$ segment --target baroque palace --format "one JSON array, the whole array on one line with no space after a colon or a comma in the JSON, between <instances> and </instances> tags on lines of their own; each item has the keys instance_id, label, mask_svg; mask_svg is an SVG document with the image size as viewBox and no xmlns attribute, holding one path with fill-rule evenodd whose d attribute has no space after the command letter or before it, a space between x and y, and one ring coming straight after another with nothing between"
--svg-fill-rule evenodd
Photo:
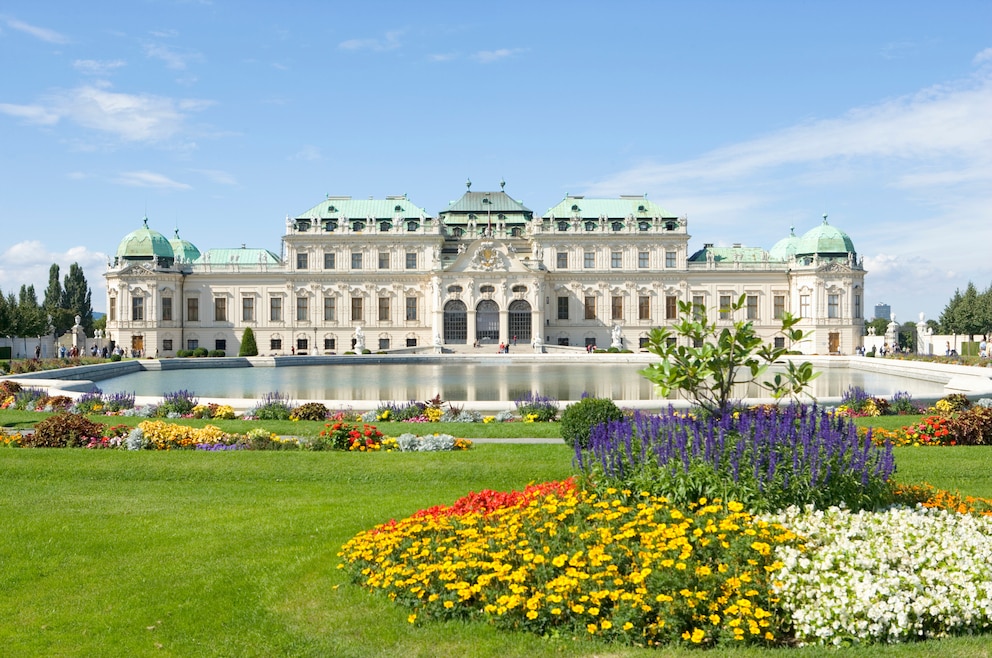
<instances>
[{"instance_id":1,"label":"baroque palace","mask_svg":"<svg viewBox=\"0 0 992 658\"><path fill-rule=\"evenodd\" d=\"M286 219L281 254L258 248L211 249L202 253L177 233L172 241L145 225L124 237L107 271L108 309L107 337L124 348L163 358L198 347L237 355L245 328L252 327L260 355L342 353L363 347L373 351L439 351L457 346L521 345L513 350L545 351L594 345L603 348L619 345L635 351L644 346L651 328L675 321L680 300L704 306L711 321L731 322L727 307L744 295L747 303L740 312L768 341L774 340L784 311L800 317L807 339L792 347L806 354L853 353L862 343L865 270L848 235L823 221L801 236L791 233L768 250L746 246L716 247L710 243L690 253L686 218L673 215L641 195L605 199L569 195L540 217L507 194L501 181L499 191L472 191L470 181L466 192L435 217L402 195L370 200L331 195L295 217Z\"/></svg>"}]
</instances>

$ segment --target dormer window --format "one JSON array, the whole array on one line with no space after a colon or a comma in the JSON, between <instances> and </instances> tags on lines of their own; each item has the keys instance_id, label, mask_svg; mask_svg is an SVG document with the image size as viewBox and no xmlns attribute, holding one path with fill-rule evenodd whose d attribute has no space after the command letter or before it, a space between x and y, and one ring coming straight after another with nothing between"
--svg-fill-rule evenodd
<instances>
[{"instance_id":1,"label":"dormer window","mask_svg":"<svg viewBox=\"0 0 992 658\"><path fill-rule=\"evenodd\" d=\"M621 231L623 228L623 223L618 221L615 221L611 223L611 229L614 231Z\"/></svg>"},{"instance_id":2,"label":"dormer window","mask_svg":"<svg viewBox=\"0 0 992 658\"><path fill-rule=\"evenodd\" d=\"M639 231L648 231L650 228L650 224L651 223L642 221L643 222L639 222L638 227Z\"/></svg>"},{"instance_id":3,"label":"dormer window","mask_svg":"<svg viewBox=\"0 0 992 658\"><path fill-rule=\"evenodd\" d=\"M585 230L588 231L595 231L597 226L595 221L587 221L584 226Z\"/></svg>"},{"instance_id":4,"label":"dormer window","mask_svg":"<svg viewBox=\"0 0 992 658\"><path fill-rule=\"evenodd\" d=\"M557 229L560 231L567 231L568 229L568 222L564 221L559 221L557 224Z\"/></svg>"},{"instance_id":5,"label":"dormer window","mask_svg":"<svg viewBox=\"0 0 992 658\"><path fill-rule=\"evenodd\" d=\"M522 235L522 229L519 227L513 227L510 233L512 237L521 237Z\"/></svg>"},{"instance_id":6,"label":"dormer window","mask_svg":"<svg viewBox=\"0 0 992 658\"><path fill-rule=\"evenodd\" d=\"M665 223L665 229L668 231L675 231L678 227L678 223L675 221L669 221Z\"/></svg>"},{"instance_id":7,"label":"dormer window","mask_svg":"<svg viewBox=\"0 0 992 658\"><path fill-rule=\"evenodd\" d=\"M334 205L330 205L328 208L328 212L331 213L335 213L338 211L336 207Z\"/></svg>"},{"instance_id":8,"label":"dormer window","mask_svg":"<svg viewBox=\"0 0 992 658\"><path fill-rule=\"evenodd\" d=\"M408 221L406 225L408 233L409 232L413 232L417 231L419 227L419 223L415 221Z\"/></svg>"},{"instance_id":9,"label":"dormer window","mask_svg":"<svg viewBox=\"0 0 992 658\"><path fill-rule=\"evenodd\" d=\"M571 211L576 212L577 212L581 209L575 204L574 203L571 207Z\"/></svg>"},{"instance_id":10,"label":"dormer window","mask_svg":"<svg viewBox=\"0 0 992 658\"><path fill-rule=\"evenodd\" d=\"M455 227L453 230L453 235L456 237L462 237L464 233L464 230L460 227Z\"/></svg>"},{"instance_id":11,"label":"dormer window","mask_svg":"<svg viewBox=\"0 0 992 658\"><path fill-rule=\"evenodd\" d=\"M396 205L394 208L394 212L398 212L396 213L402 212L403 209L401 205Z\"/></svg>"},{"instance_id":12,"label":"dormer window","mask_svg":"<svg viewBox=\"0 0 992 658\"><path fill-rule=\"evenodd\" d=\"M352 222L352 231L357 232L362 232L365 228L365 222L360 220Z\"/></svg>"},{"instance_id":13,"label":"dormer window","mask_svg":"<svg viewBox=\"0 0 992 658\"><path fill-rule=\"evenodd\" d=\"M388 232L390 231L392 226L391 222L387 221L384 221L380 223L379 228L380 232Z\"/></svg>"},{"instance_id":14,"label":"dormer window","mask_svg":"<svg viewBox=\"0 0 992 658\"><path fill-rule=\"evenodd\" d=\"M639 205L637 210L639 211L637 212L646 212L646 207L643 205Z\"/></svg>"}]
</instances>

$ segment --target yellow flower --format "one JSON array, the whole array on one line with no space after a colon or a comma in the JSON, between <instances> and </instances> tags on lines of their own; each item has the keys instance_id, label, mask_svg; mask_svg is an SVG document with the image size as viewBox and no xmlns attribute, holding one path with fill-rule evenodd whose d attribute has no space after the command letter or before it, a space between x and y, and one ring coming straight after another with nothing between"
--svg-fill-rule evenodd
<instances>
[{"instance_id":1,"label":"yellow flower","mask_svg":"<svg viewBox=\"0 0 992 658\"><path fill-rule=\"evenodd\" d=\"M413 624L415 623L417 617L417 613L411 613L408 617L407 619L408 623Z\"/></svg>"}]
</instances>

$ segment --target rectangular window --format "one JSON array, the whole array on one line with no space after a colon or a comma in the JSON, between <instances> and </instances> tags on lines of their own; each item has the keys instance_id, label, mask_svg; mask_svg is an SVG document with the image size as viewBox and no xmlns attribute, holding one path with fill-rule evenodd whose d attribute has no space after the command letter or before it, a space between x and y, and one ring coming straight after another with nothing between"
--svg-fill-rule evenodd
<instances>
[{"instance_id":1,"label":"rectangular window","mask_svg":"<svg viewBox=\"0 0 992 658\"><path fill-rule=\"evenodd\" d=\"M587 320L592 320L596 319L596 297L585 297L584 302L584 318Z\"/></svg>"},{"instance_id":2,"label":"rectangular window","mask_svg":"<svg viewBox=\"0 0 992 658\"><path fill-rule=\"evenodd\" d=\"M584 252L583 267L587 269L595 268L595 256L594 252Z\"/></svg>"},{"instance_id":3,"label":"rectangular window","mask_svg":"<svg viewBox=\"0 0 992 658\"><path fill-rule=\"evenodd\" d=\"M144 321L144 298L140 297L132 297L132 314L131 321Z\"/></svg>"},{"instance_id":4,"label":"rectangular window","mask_svg":"<svg viewBox=\"0 0 992 658\"><path fill-rule=\"evenodd\" d=\"M226 304L226 297L215 297L214 300L215 322L227 322Z\"/></svg>"},{"instance_id":5,"label":"rectangular window","mask_svg":"<svg viewBox=\"0 0 992 658\"><path fill-rule=\"evenodd\" d=\"M719 298L719 307L720 305L719 316L719 320L727 320L731 319L731 295L721 295Z\"/></svg>"},{"instance_id":6,"label":"rectangular window","mask_svg":"<svg viewBox=\"0 0 992 658\"><path fill-rule=\"evenodd\" d=\"M275 322L281 322L283 319L283 299L280 297L270 297L270 321Z\"/></svg>"},{"instance_id":7,"label":"rectangular window","mask_svg":"<svg viewBox=\"0 0 992 658\"><path fill-rule=\"evenodd\" d=\"M162 297L162 315L161 319L164 321L173 321L173 312L172 297Z\"/></svg>"},{"instance_id":8,"label":"rectangular window","mask_svg":"<svg viewBox=\"0 0 992 658\"><path fill-rule=\"evenodd\" d=\"M336 322L336 297L325 296L323 300L323 318L325 322Z\"/></svg>"},{"instance_id":9,"label":"rectangular window","mask_svg":"<svg viewBox=\"0 0 992 658\"><path fill-rule=\"evenodd\" d=\"M828 318L839 318L839 294L828 294Z\"/></svg>"},{"instance_id":10,"label":"rectangular window","mask_svg":"<svg viewBox=\"0 0 992 658\"><path fill-rule=\"evenodd\" d=\"M405 301L405 317L407 321L417 321L417 297L407 297Z\"/></svg>"},{"instance_id":11,"label":"rectangular window","mask_svg":"<svg viewBox=\"0 0 992 658\"><path fill-rule=\"evenodd\" d=\"M353 252L351 255L351 269L362 269L363 263L362 252Z\"/></svg>"},{"instance_id":12,"label":"rectangular window","mask_svg":"<svg viewBox=\"0 0 992 658\"><path fill-rule=\"evenodd\" d=\"M255 320L254 297L246 296L242 298L242 322L252 322Z\"/></svg>"},{"instance_id":13,"label":"rectangular window","mask_svg":"<svg viewBox=\"0 0 992 658\"><path fill-rule=\"evenodd\" d=\"M326 270L335 269L336 265L336 254L333 252L324 252L323 256L324 262L324 269Z\"/></svg>"},{"instance_id":14,"label":"rectangular window","mask_svg":"<svg viewBox=\"0 0 992 658\"><path fill-rule=\"evenodd\" d=\"M861 295L856 293L853 297L853 317L856 319L862 319L862 312Z\"/></svg>"},{"instance_id":15,"label":"rectangular window","mask_svg":"<svg viewBox=\"0 0 992 658\"><path fill-rule=\"evenodd\" d=\"M694 295L692 298L693 315L694 319L698 320L703 319L705 312L704 297L701 295Z\"/></svg>"},{"instance_id":16,"label":"rectangular window","mask_svg":"<svg viewBox=\"0 0 992 658\"><path fill-rule=\"evenodd\" d=\"M162 347L163 351L172 351L173 349L173 340L171 339L163 339L163 345Z\"/></svg>"},{"instance_id":17,"label":"rectangular window","mask_svg":"<svg viewBox=\"0 0 992 658\"><path fill-rule=\"evenodd\" d=\"M114 322L117 318L117 297L111 297L109 306L108 310L109 316L109 321Z\"/></svg>"},{"instance_id":18,"label":"rectangular window","mask_svg":"<svg viewBox=\"0 0 992 658\"><path fill-rule=\"evenodd\" d=\"M783 318L785 313L785 295L775 295L773 298L773 318L778 320Z\"/></svg>"},{"instance_id":19,"label":"rectangular window","mask_svg":"<svg viewBox=\"0 0 992 658\"><path fill-rule=\"evenodd\" d=\"M811 318L811 296L808 294L801 294L800 297L800 318Z\"/></svg>"},{"instance_id":20,"label":"rectangular window","mask_svg":"<svg viewBox=\"0 0 992 658\"><path fill-rule=\"evenodd\" d=\"M639 296L638 301L638 315L640 320L650 320L650 296Z\"/></svg>"},{"instance_id":21,"label":"rectangular window","mask_svg":"<svg viewBox=\"0 0 992 658\"><path fill-rule=\"evenodd\" d=\"M188 339L187 342L187 350L194 350L198 348L198 340L196 339Z\"/></svg>"},{"instance_id":22,"label":"rectangular window","mask_svg":"<svg viewBox=\"0 0 992 658\"><path fill-rule=\"evenodd\" d=\"M298 338L296 342L296 347L297 353L305 353L308 349L308 338Z\"/></svg>"},{"instance_id":23,"label":"rectangular window","mask_svg":"<svg viewBox=\"0 0 992 658\"><path fill-rule=\"evenodd\" d=\"M304 270L308 269L308 253L296 253L296 270Z\"/></svg>"},{"instance_id":24,"label":"rectangular window","mask_svg":"<svg viewBox=\"0 0 992 658\"><path fill-rule=\"evenodd\" d=\"M565 320L569 319L569 298L566 296L560 296L556 298L557 300L557 320Z\"/></svg>"},{"instance_id":25,"label":"rectangular window","mask_svg":"<svg viewBox=\"0 0 992 658\"><path fill-rule=\"evenodd\" d=\"M671 269L676 267L676 251L665 251L665 267Z\"/></svg>"},{"instance_id":26,"label":"rectangular window","mask_svg":"<svg viewBox=\"0 0 992 658\"><path fill-rule=\"evenodd\" d=\"M642 252L638 252L638 268L649 268L649 252L645 251L640 251Z\"/></svg>"},{"instance_id":27,"label":"rectangular window","mask_svg":"<svg viewBox=\"0 0 992 658\"><path fill-rule=\"evenodd\" d=\"M671 320L676 319L678 314L677 307L677 296L669 295L665 297L666 313L666 319Z\"/></svg>"},{"instance_id":28,"label":"rectangular window","mask_svg":"<svg viewBox=\"0 0 992 658\"><path fill-rule=\"evenodd\" d=\"M222 351L226 351L226 339L215 339L215 350Z\"/></svg>"},{"instance_id":29,"label":"rectangular window","mask_svg":"<svg viewBox=\"0 0 992 658\"><path fill-rule=\"evenodd\" d=\"M406 341L406 347L416 347L417 345L417 339L415 338L407 338Z\"/></svg>"},{"instance_id":30,"label":"rectangular window","mask_svg":"<svg viewBox=\"0 0 992 658\"><path fill-rule=\"evenodd\" d=\"M282 350L282 342L280 338L271 338L270 341L270 350Z\"/></svg>"},{"instance_id":31,"label":"rectangular window","mask_svg":"<svg viewBox=\"0 0 992 658\"><path fill-rule=\"evenodd\" d=\"M613 296L611 299L611 316L612 320L623 320L623 298L620 296Z\"/></svg>"},{"instance_id":32,"label":"rectangular window","mask_svg":"<svg viewBox=\"0 0 992 658\"><path fill-rule=\"evenodd\" d=\"M379 322L388 322L390 318L390 301L388 297L380 297L378 300L378 318Z\"/></svg>"},{"instance_id":33,"label":"rectangular window","mask_svg":"<svg viewBox=\"0 0 992 658\"><path fill-rule=\"evenodd\" d=\"M390 345L390 340L387 338L380 338L379 341L379 348L380 350L384 350L389 349Z\"/></svg>"},{"instance_id":34,"label":"rectangular window","mask_svg":"<svg viewBox=\"0 0 992 658\"><path fill-rule=\"evenodd\" d=\"M411 270L417 269L417 252L407 252L405 255L405 261L406 269Z\"/></svg>"},{"instance_id":35,"label":"rectangular window","mask_svg":"<svg viewBox=\"0 0 992 658\"><path fill-rule=\"evenodd\" d=\"M746 316L747 320L758 320L758 295L748 295L746 298Z\"/></svg>"},{"instance_id":36,"label":"rectangular window","mask_svg":"<svg viewBox=\"0 0 992 658\"><path fill-rule=\"evenodd\" d=\"M363 298L359 297L353 297L351 300L351 322L363 322Z\"/></svg>"},{"instance_id":37,"label":"rectangular window","mask_svg":"<svg viewBox=\"0 0 992 658\"><path fill-rule=\"evenodd\" d=\"M187 307L186 320L192 322L198 322L199 298L187 298Z\"/></svg>"},{"instance_id":38,"label":"rectangular window","mask_svg":"<svg viewBox=\"0 0 992 658\"><path fill-rule=\"evenodd\" d=\"M304 296L298 296L296 299L296 318L297 322L306 322L308 319L308 298Z\"/></svg>"},{"instance_id":39,"label":"rectangular window","mask_svg":"<svg viewBox=\"0 0 992 658\"><path fill-rule=\"evenodd\" d=\"M559 269L568 269L568 252L556 252L556 267Z\"/></svg>"},{"instance_id":40,"label":"rectangular window","mask_svg":"<svg viewBox=\"0 0 992 658\"><path fill-rule=\"evenodd\" d=\"M336 349L336 339L332 338L326 338L323 340L324 350L332 351Z\"/></svg>"},{"instance_id":41,"label":"rectangular window","mask_svg":"<svg viewBox=\"0 0 992 658\"><path fill-rule=\"evenodd\" d=\"M785 336L778 336L774 338L773 344L775 349L785 349Z\"/></svg>"},{"instance_id":42,"label":"rectangular window","mask_svg":"<svg viewBox=\"0 0 992 658\"><path fill-rule=\"evenodd\" d=\"M390 252L378 252L378 269L390 269Z\"/></svg>"},{"instance_id":43,"label":"rectangular window","mask_svg":"<svg viewBox=\"0 0 992 658\"><path fill-rule=\"evenodd\" d=\"M622 252L618 251L611 251L611 268L617 269L622 267Z\"/></svg>"}]
</instances>

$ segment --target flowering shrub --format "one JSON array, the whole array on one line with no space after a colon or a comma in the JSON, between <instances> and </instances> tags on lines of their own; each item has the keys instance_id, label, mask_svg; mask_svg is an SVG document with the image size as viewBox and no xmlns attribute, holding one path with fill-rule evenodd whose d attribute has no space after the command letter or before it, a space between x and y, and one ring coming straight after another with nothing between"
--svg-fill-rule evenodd
<instances>
[{"instance_id":1,"label":"flowering shrub","mask_svg":"<svg viewBox=\"0 0 992 658\"><path fill-rule=\"evenodd\" d=\"M786 640L773 586L773 572L782 566L773 555L775 546L798 544L796 536L781 527L752 517L738 504L721 505L702 500L683 510L647 493L609 490L603 496L562 483L547 483L546 488L502 497L481 492L462 499L450 508L436 508L362 532L341 548L342 565L362 584L414 609L408 620L482 617L500 626L545 634L558 632L592 634L612 641L652 645L674 642L709 646L726 642L770 644Z\"/></svg>"},{"instance_id":2,"label":"flowering shrub","mask_svg":"<svg viewBox=\"0 0 992 658\"><path fill-rule=\"evenodd\" d=\"M672 412L660 415L639 414L593 427L588 448L575 445L575 458L580 469L601 486L647 490L683 505L701 497L739 500L754 510L774 510L797 504L816 504L822 508L843 503L854 509L870 509L889 500L889 488L887 482L895 467L890 445L881 448L862 438L851 420L829 414L813 406L793 405L776 409L747 409L716 418L703 419Z\"/></svg>"},{"instance_id":3,"label":"flowering shrub","mask_svg":"<svg viewBox=\"0 0 992 658\"><path fill-rule=\"evenodd\" d=\"M806 538L806 551L790 545L779 545L773 551L785 566L775 574L775 590L789 614L798 643L841 645L853 642L917 640L957 633L970 633L992 627L992 518L921 508L895 508L879 513L850 511L831 508L825 511L803 510L793 507L769 520L783 524Z\"/></svg>"},{"instance_id":4,"label":"flowering shrub","mask_svg":"<svg viewBox=\"0 0 992 658\"><path fill-rule=\"evenodd\" d=\"M316 439L306 446L313 450L377 451L382 449L383 435L374 425L364 424L360 425L344 422L327 423Z\"/></svg>"},{"instance_id":5,"label":"flowering shrub","mask_svg":"<svg viewBox=\"0 0 992 658\"><path fill-rule=\"evenodd\" d=\"M21 447L23 444L23 435L19 433L9 433L0 431L0 447Z\"/></svg>"},{"instance_id":6,"label":"flowering shrub","mask_svg":"<svg viewBox=\"0 0 992 658\"><path fill-rule=\"evenodd\" d=\"M211 419L234 419L236 416L234 409L228 405L219 405L214 403L205 404L198 404L192 408L192 417L196 418Z\"/></svg>"},{"instance_id":7,"label":"flowering shrub","mask_svg":"<svg viewBox=\"0 0 992 658\"><path fill-rule=\"evenodd\" d=\"M925 416L918 424L904 427L907 438L911 445L957 445L951 433L951 420L948 416L938 415Z\"/></svg>"},{"instance_id":8,"label":"flowering shrub","mask_svg":"<svg viewBox=\"0 0 992 658\"><path fill-rule=\"evenodd\" d=\"M292 410L292 405L288 395L283 395L278 392L272 392L266 394L255 407L246 414L246 417L260 420L289 420Z\"/></svg>"},{"instance_id":9,"label":"flowering shrub","mask_svg":"<svg viewBox=\"0 0 992 658\"><path fill-rule=\"evenodd\" d=\"M914 485L893 484L893 491L895 498L899 503L910 506L920 505L924 507L952 511L962 514L974 514L986 516L992 516L992 499L961 495L936 488L926 483Z\"/></svg>"},{"instance_id":10,"label":"flowering shrub","mask_svg":"<svg viewBox=\"0 0 992 658\"><path fill-rule=\"evenodd\" d=\"M120 392L103 396L102 399L105 412L117 412L133 408L135 403L135 393Z\"/></svg>"},{"instance_id":11,"label":"flowering shrub","mask_svg":"<svg viewBox=\"0 0 992 658\"><path fill-rule=\"evenodd\" d=\"M525 419L529 416L533 416L534 420L531 422L550 422L556 420L559 412L558 400L552 397L546 396L531 392L529 392L514 401L518 414Z\"/></svg>"},{"instance_id":12,"label":"flowering shrub","mask_svg":"<svg viewBox=\"0 0 992 658\"><path fill-rule=\"evenodd\" d=\"M471 441L464 439L457 439L453 436L448 434L431 434L419 436L411 433L405 433L395 438L399 451L420 451L424 452L458 450L467 450L471 445Z\"/></svg>"},{"instance_id":13,"label":"flowering shrub","mask_svg":"<svg viewBox=\"0 0 992 658\"><path fill-rule=\"evenodd\" d=\"M194 393L184 390L180 390L174 392L166 393L163 401L157 408L156 415L159 417L177 417L190 416L194 408L197 404L197 399Z\"/></svg>"},{"instance_id":14,"label":"flowering shrub","mask_svg":"<svg viewBox=\"0 0 992 658\"><path fill-rule=\"evenodd\" d=\"M326 406L321 403L311 402L299 406L293 409L289 416L290 420L297 421L323 421L327 419L329 411Z\"/></svg>"},{"instance_id":15,"label":"flowering shrub","mask_svg":"<svg viewBox=\"0 0 992 658\"><path fill-rule=\"evenodd\" d=\"M26 447L77 447L86 445L90 438L100 438L103 434L103 426L88 420L85 416L69 413L61 413L41 420L35 426L34 433L22 439L22 444Z\"/></svg>"},{"instance_id":16,"label":"flowering shrub","mask_svg":"<svg viewBox=\"0 0 992 658\"><path fill-rule=\"evenodd\" d=\"M208 445L221 443L230 445L237 442L237 437L226 433L216 426L208 425L202 428L197 428L151 420L140 423L138 427L143 433L143 447L158 450L193 449L200 445Z\"/></svg>"}]
</instances>

